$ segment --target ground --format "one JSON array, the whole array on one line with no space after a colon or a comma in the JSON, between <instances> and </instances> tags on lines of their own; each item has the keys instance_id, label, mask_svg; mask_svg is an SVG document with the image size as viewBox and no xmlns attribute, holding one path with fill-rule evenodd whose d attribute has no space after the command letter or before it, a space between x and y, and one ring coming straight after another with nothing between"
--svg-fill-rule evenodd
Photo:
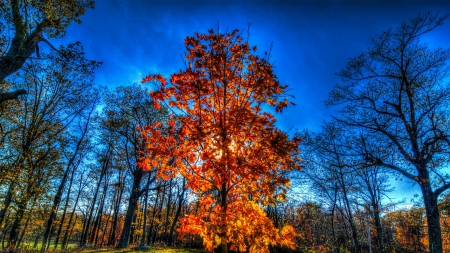
<instances>
[{"instance_id":1,"label":"ground","mask_svg":"<svg viewBox=\"0 0 450 253\"><path fill-rule=\"evenodd\" d=\"M140 250L136 250L132 248L128 248L130 249L91 249L77 250L71 251L69 252L80 253L92 253L96 252L113 253L141 253L145 252L152 253L204 253L206 252L201 250L195 249L190 249L170 248L161 248L155 249L157 248L153 248L150 250L146 251ZM57 252L56 250L55 253Z\"/></svg>"},{"instance_id":2,"label":"ground","mask_svg":"<svg viewBox=\"0 0 450 253\"><path fill-rule=\"evenodd\" d=\"M46 252L53 253L98 253L96 252L105 253L161 253L206 253L206 251L195 249L171 248L153 248L150 250L136 250L134 246L133 248L118 249L110 248L86 248L84 249L80 248L76 249L76 248L68 250L64 250L56 249L58 250L51 249ZM19 250L14 253L35 253L40 252L37 250ZM1 251L0 249L0 253L6 253L10 251Z\"/></svg>"}]
</instances>

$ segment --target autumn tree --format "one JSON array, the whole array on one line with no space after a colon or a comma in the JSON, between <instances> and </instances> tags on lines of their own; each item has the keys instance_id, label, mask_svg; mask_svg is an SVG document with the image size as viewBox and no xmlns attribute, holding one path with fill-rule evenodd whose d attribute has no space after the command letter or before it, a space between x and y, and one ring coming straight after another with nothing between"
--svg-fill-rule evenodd
<instances>
[{"instance_id":1,"label":"autumn tree","mask_svg":"<svg viewBox=\"0 0 450 253\"><path fill-rule=\"evenodd\" d=\"M290 140L287 134L276 128L274 115L262 110L263 106L274 106L277 113L290 104L285 93L287 87L280 84L269 61L269 54L265 57L256 56L256 46L252 47L237 29L231 32L217 34L211 29L208 34L196 34L185 39L186 51L186 69L170 76L170 84L160 75L151 75L144 78L143 82L151 81L158 87L158 91L150 92L157 108L160 103L166 103L173 111L166 127L157 123L145 127L142 134L147 144L146 149L153 155L141 161L142 166L148 167L156 165L160 166L159 175L164 178L180 174L187 179L187 187L197 194L200 204L198 216L190 215L181 220L181 232L199 234L203 239L205 247L210 251L220 245L222 252L228 252L228 246L233 250L256 252L267 252L268 244L279 244L293 247L293 227L286 226L278 232L263 210L263 206L272 205L276 199L285 199L284 190L275 195L276 190L289 188L289 181L282 172L299 168L298 147L299 139L295 138ZM180 122L180 126L175 125L175 121Z\"/></svg>"},{"instance_id":2,"label":"autumn tree","mask_svg":"<svg viewBox=\"0 0 450 253\"><path fill-rule=\"evenodd\" d=\"M427 236L426 235L426 223L424 219L425 217L423 208L413 207L408 210L403 210L395 211L387 213L383 219L384 225L386 229L390 231L393 236L392 241L393 251L406 252L427 252L426 247Z\"/></svg>"},{"instance_id":3,"label":"autumn tree","mask_svg":"<svg viewBox=\"0 0 450 253\"><path fill-rule=\"evenodd\" d=\"M81 23L80 16L89 8L93 8L94 2L91 0L64 0L40 1L0 0L0 87L7 86L5 79L22 68L25 63L36 52L36 58L41 58L39 47L39 43L43 42L50 46L54 51L59 52L46 38L60 38L64 36L67 28L72 22ZM16 99L20 96L27 93L26 89L22 88L11 91L2 91L0 94L0 104L7 100Z\"/></svg>"},{"instance_id":4,"label":"autumn tree","mask_svg":"<svg viewBox=\"0 0 450 253\"><path fill-rule=\"evenodd\" d=\"M389 159L384 159L373 154L367 153L367 164L386 167L417 183L421 190L428 224L429 248L431 253L442 253L442 239L437 202L439 195L450 188L449 173L444 168L448 166L450 143L450 110L448 110L448 102L450 98L450 90L448 84L450 50L441 48L430 49L427 44L420 41L420 37L443 24L446 17L441 17L427 13L405 22L399 28L387 30L373 39L373 45L365 52L349 61L346 67L339 74L342 80L331 92L327 101L327 105L339 105L339 113L336 119L349 127L357 129L365 135L376 136L376 139L384 149L394 155Z\"/></svg>"},{"instance_id":5,"label":"autumn tree","mask_svg":"<svg viewBox=\"0 0 450 253\"><path fill-rule=\"evenodd\" d=\"M300 248L310 248L317 249L318 252L326 247L331 248L329 252L335 252L334 246L329 246L329 242L332 237L328 220L330 216L324 208L324 207L318 204L311 202L301 203L296 209L295 218L295 227L296 231L300 234L299 244Z\"/></svg>"}]
</instances>

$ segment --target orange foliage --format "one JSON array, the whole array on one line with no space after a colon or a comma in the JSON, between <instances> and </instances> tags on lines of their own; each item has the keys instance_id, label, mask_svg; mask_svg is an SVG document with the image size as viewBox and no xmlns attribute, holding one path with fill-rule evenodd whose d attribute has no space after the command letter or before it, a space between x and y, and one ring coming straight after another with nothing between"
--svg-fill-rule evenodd
<instances>
[{"instance_id":1,"label":"orange foliage","mask_svg":"<svg viewBox=\"0 0 450 253\"><path fill-rule=\"evenodd\" d=\"M278 244L293 248L295 247L294 239L296 235L292 226L288 225L283 227L281 231L275 228L265 213L256 202L248 200L242 201L233 201L229 203L227 211L228 222L227 223L227 230L228 242L232 244L232 250L242 252L246 252L248 247L250 252L268 252L268 246ZM194 234L198 234L204 239L205 247L210 251L221 244L218 228L222 222L221 215L221 208L217 206L210 211L203 207L198 216L189 215L181 219L181 228L179 232L183 235L189 233ZM204 207L211 207L210 197L203 198Z\"/></svg>"},{"instance_id":2,"label":"orange foliage","mask_svg":"<svg viewBox=\"0 0 450 253\"><path fill-rule=\"evenodd\" d=\"M396 242L396 248L399 248L404 251L409 252L426 252L428 247L428 237L426 233L426 223L425 214L423 208L419 208L413 207L412 209L391 212L387 214L383 218L385 221L385 227L390 227L393 229L395 236L394 238Z\"/></svg>"},{"instance_id":3,"label":"orange foliage","mask_svg":"<svg viewBox=\"0 0 450 253\"><path fill-rule=\"evenodd\" d=\"M287 135L274 126L275 118L269 113L263 112L261 106L265 104L275 107L276 112L281 112L289 103L284 93L287 87L281 85L273 72L273 66L265 59L253 54L250 47L244 38L240 36L237 30L224 34L215 34L212 30L207 34L196 34L185 39L188 69L170 76L170 84L160 75L153 75L144 78L143 82L149 81L158 86L158 90L150 93L156 104L162 103L171 107L173 111L167 124L156 124L144 127L141 134L146 141L146 151L153 157L141 160L141 166L150 169L153 165L151 160L155 159L161 167L158 172L160 177L167 178L178 173L187 178L187 187L197 194L202 208L198 216L188 216L183 218L181 232L198 234L203 237L205 246L210 250L219 245L231 244L231 248L243 251L248 247L250 252L266 252L269 244L280 244L293 248L294 231L290 226L278 231L264 213L261 206L275 204L275 198L284 200L289 181L282 172L299 168L298 147L300 139L296 138L290 140ZM282 193L275 196L275 189L281 189Z\"/></svg>"},{"instance_id":4,"label":"orange foliage","mask_svg":"<svg viewBox=\"0 0 450 253\"><path fill-rule=\"evenodd\" d=\"M443 248L444 252L450 252L450 192L445 194L444 195L440 202L439 209L441 214L440 218L442 233L443 244Z\"/></svg>"}]
</instances>

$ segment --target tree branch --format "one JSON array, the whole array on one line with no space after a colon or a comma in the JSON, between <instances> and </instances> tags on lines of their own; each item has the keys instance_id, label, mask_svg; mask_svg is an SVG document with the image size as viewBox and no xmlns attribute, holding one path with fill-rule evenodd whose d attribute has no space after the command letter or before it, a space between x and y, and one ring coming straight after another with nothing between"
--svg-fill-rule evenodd
<instances>
[{"instance_id":1,"label":"tree branch","mask_svg":"<svg viewBox=\"0 0 450 253\"><path fill-rule=\"evenodd\" d=\"M440 194L449 189L450 189L450 185L449 183L445 183L444 181L444 185L436 189L433 194L434 195L437 197L439 197Z\"/></svg>"},{"instance_id":2,"label":"tree branch","mask_svg":"<svg viewBox=\"0 0 450 253\"><path fill-rule=\"evenodd\" d=\"M27 94L27 91L23 89L19 89L21 90L18 90L11 92L0 93L0 104L8 100L11 100L18 99L18 96L21 95Z\"/></svg>"}]
</instances>

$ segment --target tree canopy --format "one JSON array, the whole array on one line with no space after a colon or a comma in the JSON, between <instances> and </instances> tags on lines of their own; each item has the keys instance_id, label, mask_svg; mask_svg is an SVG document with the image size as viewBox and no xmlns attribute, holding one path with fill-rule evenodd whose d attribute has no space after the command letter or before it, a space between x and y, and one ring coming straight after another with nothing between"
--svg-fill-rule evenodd
<instances>
[{"instance_id":1,"label":"tree canopy","mask_svg":"<svg viewBox=\"0 0 450 253\"><path fill-rule=\"evenodd\" d=\"M0 89L0 104L11 99L16 99L20 95L26 94L26 89L18 89L14 91L10 91L4 90L6 78L21 69L26 61L36 52L36 58L40 58L39 42L43 42L49 45L56 51L58 51L45 37L50 38L59 38L64 36L67 28L72 22L81 23L80 16L89 8L93 8L94 1L90 0L34 1L27 0L23 1L17 0L0 0ZM65 57L70 58L67 54Z\"/></svg>"}]
</instances>

